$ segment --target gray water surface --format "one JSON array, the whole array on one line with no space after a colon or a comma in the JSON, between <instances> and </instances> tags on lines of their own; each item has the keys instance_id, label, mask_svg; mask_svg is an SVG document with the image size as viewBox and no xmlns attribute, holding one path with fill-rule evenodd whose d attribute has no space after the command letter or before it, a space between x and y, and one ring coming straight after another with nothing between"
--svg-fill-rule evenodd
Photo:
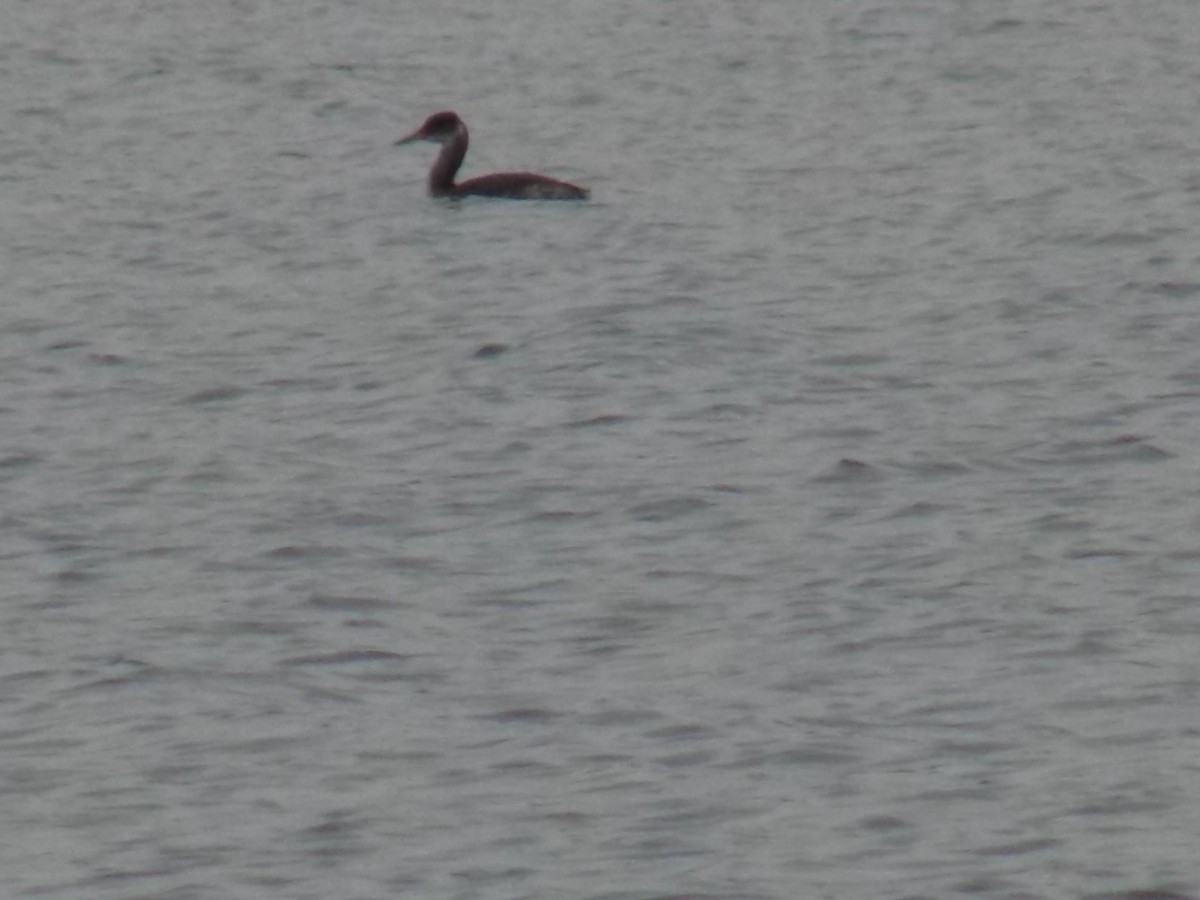
<instances>
[{"instance_id":1,"label":"gray water surface","mask_svg":"<svg viewBox=\"0 0 1200 900\"><path fill-rule=\"evenodd\" d=\"M1035 0L400 3L386 1L157 3L9 3L0 50L0 854L3 897L75 898L497 898L1168 898L1200 895L1200 493L1199 7L1183 0ZM424 194L434 147L390 144L439 108L456 108L473 130L464 174L531 168L590 186L590 204L447 203Z\"/></svg>"}]
</instances>

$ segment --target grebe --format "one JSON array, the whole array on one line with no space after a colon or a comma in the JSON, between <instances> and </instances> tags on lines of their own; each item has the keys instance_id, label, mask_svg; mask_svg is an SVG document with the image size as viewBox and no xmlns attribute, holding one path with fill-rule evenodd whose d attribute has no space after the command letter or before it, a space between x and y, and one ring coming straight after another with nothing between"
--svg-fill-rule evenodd
<instances>
[{"instance_id":1,"label":"grebe","mask_svg":"<svg viewBox=\"0 0 1200 900\"><path fill-rule=\"evenodd\" d=\"M441 144L442 148L430 171L428 183L430 195L441 197L479 196L516 199L588 199L589 191L579 186L538 174L526 172L501 172L474 178L455 184L454 177L462 163L468 148L469 138L466 126L456 113L448 110L430 115L419 128L410 134L395 141L395 146L423 140Z\"/></svg>"}]
</instances>

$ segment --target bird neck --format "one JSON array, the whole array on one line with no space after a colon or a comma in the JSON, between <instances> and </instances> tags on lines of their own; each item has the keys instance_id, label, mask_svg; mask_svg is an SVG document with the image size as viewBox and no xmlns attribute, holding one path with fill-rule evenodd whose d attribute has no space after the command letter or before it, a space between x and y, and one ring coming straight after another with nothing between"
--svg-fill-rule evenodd
<instances>
[{"instance_id":1,"label":"bird neck","mask_svg":"<svg viewBox=\"0 0 1200 900\"><path fill-rule=\"evenodd\" d=\"M429 173L429 189L431 194L437 195L453 193L455 176L465 157L469 141L468 133L465 126L459 125L454 134L442 147Z\"/></svg>"}]
</instances>

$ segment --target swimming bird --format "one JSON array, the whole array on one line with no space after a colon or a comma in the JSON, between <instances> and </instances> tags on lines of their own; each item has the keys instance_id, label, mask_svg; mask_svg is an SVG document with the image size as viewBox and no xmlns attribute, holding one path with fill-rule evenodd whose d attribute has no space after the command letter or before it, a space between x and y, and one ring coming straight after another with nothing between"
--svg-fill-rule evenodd
<instances>
[{"instance_id":1,"label":"swimming bird","mask_svg":"<svg viewBox=\"0 0 1200 900\"><path fill-rule=\"evenodd\" d=\"M410 134L395 141L395 145L403 145L418 141L428 141L440 144L441 149L430 171L428 181L431 196L456 198L470 196L516 199L587 199L590 191L579 186L543 175L527 172L500 172L473 178L456 184L454 178L467 152L469 137L466 125L457 114L451 111L442 111L429 116L422 125Z\"/></svg>"}]
</instances>

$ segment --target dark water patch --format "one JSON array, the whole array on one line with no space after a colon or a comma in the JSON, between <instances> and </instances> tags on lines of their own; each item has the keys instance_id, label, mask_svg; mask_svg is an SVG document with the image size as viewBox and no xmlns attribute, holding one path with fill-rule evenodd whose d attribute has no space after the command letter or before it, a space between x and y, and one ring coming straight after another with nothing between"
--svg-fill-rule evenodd
<instances>
[{"instance_id":1,"label":"dark water patch","mask_svg":"<svg viewBox=\"0 0 1200 900\"><path fill-rule=\"evenodd\" d=\"M59 108L47 106L29 106L19 108L15 110L16 115L21 116L26 116L32 118L46 118L63 119L63 113Z\"/></svg>"},{"instance_id":2,"label":"dark water patch","mask_svg":"<svg viewBox=\"0 0 1200 900\"><path fill-rule=\"evenodd\" d=\"M935 755L939 758L946 756L980 757L998 753L1004 753L1016 750L1017 746L1009 742L982 740L953 740L951 741L938 741L932 749Z\"/></svg>"},{"instance_id":3,"label":"dark water patch","mask_svg":"<svg viewBox=\"0 0 1200 900\"><path fill-rule=\"evenodd\" d=\"M708 765L714 760L715 754L708 750L695 750L676 753L658 757L653 760L658 765L673 768L685 768Z\"/></svg>"},{"instance_id":4,"label":"dark water patch","mask_svg":"<svg viewBox=\"0 0 1200 900\"><path fill-rule=\"evenodd\" d=\"M609 616L592 619L577 620L571 624L585 628L587 633L572 639L573 652L590 658L611 656L626 652L633 644L633 639L642 634L653 630L655 625L633 617Z\"/></svg>"},{"instance_id":5,"label":"dark water patch","mask_svg":"<svg viewBox=\"0 0 1200 900\"><path fill-rule=\"evenodd\" d=\"M1116 437L1106 442L1105 446L1122 452L1126 459L1154 462L1174 458L1175 454L1170 453L1148 442L1146 438L1135 434L1124 434Z\"/></svg>"},{"instance_id":6,"label":"dark water patch","mask_svg":"<svg viewBox=\"0 0 1200 900\"><path fill-rule=\"evenodd\" d=\"M1080 243L1096 247L1114 247L1135 246L1159 243L1162 235L1154 232L1143 232L1124 230L1119 230L1095 236L1091 235L1076 235Z\"/></svg>"},{"instance_id":7,"label":"dark water patch","mask_svg":"<svg viewBox=\"0 0 1200 900\"><path fill-rule=\"evenodd\" d=\"M105 576L92 568L87 568L82 565L76 565L64 569L56 573L52 577L61 583L74 584L85 584L100 580Z\"/></svg>"},{"instance_id":8,"label":"dark water patch","mask_svg":"<svg viewBox=\"0 0 1200 900\"><path fill-rule=\"evenodd\" d=\"M904 506L885 515L883 521L911 519L922 519L935 517L945 512L949 509L946 505L924 502L918 502Z\"/></svg>"},{"instance_id":9,"label":"dark water patch","mask_svg":"<svg viewBox=\"0 0 1200 900\"><path fill-rule=\"evenodd\" d=\"M88 360L98 365L107 366L117 366L126 365L132 362L130 358L121 354L95 352L87 355Z\"/></svg>"},{"instance_id":10,"label":"dark water patch","mask_svg":"<svg viewBox=\"0 0 1200 900\"><path fill-rule=\"evenodd\" d=\"M763 488L751 488L740 485L728 483L716 483L708 486L708 489L717 493L740 494L763 493Z\"/></svg>"},{"instance_id":11,"label":"dark water patch","mask_svg":"<svg viewBox=\"0 0 1200 900\"><path fill-rule=\"evenodd\" d=\"M89 692L97 690L109 690L121 688L142 686L154 682L166 682L171 680L176 676L169 671L160 667L148 665L136 670L90 680L77 686L71 692Z\"/></svg>"},{"instance_id":12,"label":"dark water patch","mask_svg":"<svg viewBox=\"0 0 1200 900\"><path fill-rule=\"evenodd\" d=\"M335 378L307 376L303 377L271 378L264 381L263 386L291 391L295 390L327 392L341 388L341 382ZM238 337L244 335L234 334L230 337ZM253 334L253 331L249 331L244 334Z\"/></svg>"},{"instance_id":13,"label":"dark water patch","mask_svg":"<svg viewBox=\"0 0 1200 900\"><path fill-rule=\"evenodd\" d=\"M552 522L557 523L591 519L602 514L598 511L592 510L583 511L571 510L544 510L533 513L523 521L532 522Z\"/></svg>"},{"instance_id":14,"label":"dark water patch","mask_svg":"<svg viewBox=\"0 0 1200 900\"><path fill-rule=\"evenodd\" d=\"M929 480L967 474L972 470L967 465L957 462L945 460L923 460L902 465L901 468Z\"/></svg>"},{"instance_id":15,"label":"dark water patch","mask_svg":"<svg viewBox=\"0 0 1200 900\"><path fill-rule=\"evenodd\" d=\"M1056 512L1046 514L1037 518L1030 523L1031 527L1053 533L1066 533L1085 532L1095 528L1095 522L1075 515L1070 515Z\"/></svg>"},{"instance_id":16,"label":"dark water patch","mask_svg":"<svg viewBox=\"0 0 1200 900\"><path fill-rule=\"evenodd\" d=\"M661 812L644 817L634 826L635 830L644 831L668 830L682 835L687 834L694 828L698 826L722 824L741 820L761 814L763 810L762 806L756 805L713 804L702 805L692 801L666 801L663 806L669 807Z\"/></svg>"},{"instance_id":17,"label":"dark water patch","mask_svg":"<svg viewBox=\"0 0 1200 900\"><path fill-rule=\"evenodd\" d=\"M194 784L197 778L202 778L208 767L205 763L170 763L165 765L153 766L146 769L146 776L152 783L166 785L185 785Z\"/></svg>"},{"instance_id":18,"label":"dark water patch","mask_svg":"<svg viewBox=\"0 0 1200 900\"><path fill-rule=\"evenodd\" d=\"M1115 462L1155 463L1175 458L1175 455L1156 446L1140 435L1127 434L1100 441L1074 440L1062 442L1051 449L1050 456L1023 456L1023 461L1042 465L1059 466L1063 465L1078 466L1106 465Z\"/></svg>"},{"instance_id":19,"label":"dark water patch","mask_svg":"<svg viewBox=\"0 0 1200 900\"><path fill-rule=\"evenodd\" d=\"M1172 298L1188 298L1200 294L1200 282L1161 282L1150 287L1148 292Z\"/></svg>"},{"instance_id":20,"label":"dark water patch","mask_svg":"<svg viewBox=\"0 0 1200 900\"><path fill-rule=\"evenodd\" d=\"M974 852L981 856L1000 856L1004 857L1017 856L1040 852L1058 847L1064 842L1060 840L1050 838L1021 841L978 848Z\"/></svg>"},{"instance_id":21,"label":"dark water patch","mask_svg":"<svg viewBox=\"0 0 1200 900\"><path fill-rule=\"evenodd\" d=\"M493 721L508 724L547 724L562 718L563 714L557 711L540 707L518 707L481 715L475 718L487 721Z\"/></svg>"},{"instance_id":22,"label":"dark water patch","mask_svg":"<svg viewBox=\"0 0 1200 900\"><path fill-rule=\"evenodd\" d=\"M79 58L65 53L55 48L51 47L42 46L34 49L34 55L41 61L53 65L58 65L75 66L84 64L84 60Z\"/></svg>"},{"instance_id":23,"label":"dark water patch","mask_svg":"<svg viewBox=\"0 0 1200 900\"><path fill-rule=\"evenodd\" d=\"M315 114L319 117L331 117L341 115L343 111L349 107L349 102L344 100L336 100L323 103L316 109Z\"/></svg>"},{"instance_id":24,"label":"dark water patch","mask_svg":"<svg viewBox=\"0 0 1200 900\"><path fill-rule=\"evenodd\" d=\"M990 701L982 700L919 704L902 712L905 724L957 729L967 727L984 720L992 713L995 704ZM907 643L906 638L899 638L886 643L897 645ZM876 644L885 643L877 640Z\"/></svg>"},{"instance_id":25,"label":"dark water patch","mask_svg":"<svg viewBox=\"0 0 1200 900\"><path fill-rule=\"evenodd\" d=\"M235 386L226 385L205 389L186 396L182 402L189 404L212 404L225 402L237 399L248 393L246 389Z\"/></svg>"},{"instance_id":26,"label":"dark water patch","mask_svg":"<svg viewBox=\"0 0 1200 900\"><path fill-rule=\"evenodd\" d=\"M628 514L637 521L648 522L662 522L669 521L694 514L711 508L714 504L701 498L687 497L671 497L632 506L627 510Z\"/></svg>"},{"instance_id":27,"label":"dark water patch","mask_svg":"<svg viewBox=\"0 0 1200 900\"><path fill-rule=\"evenodd\" d=\"M371 846L356 834L301 834L296 837L300 846L307 845L305 849L317 865L340 865L358 856L371 852Z\"/></svg>"},{"instance_id":28,"label":"dark water patch","mask_svg":"<svg viewBox=\"0 0 1200 900\"><path fill-rule=\"evenodd\" d=\"M110 227L117 227L137 231L159 232L164 230L165 224L162 220L152 219L139 219L137 220L120 220L109 223Z\"/></svg>"},{"instance_id":29,"label":"dark water patch","mask_svg":"<svg viewBox=\"0 0 1200 900\"><path fill-rule=\"evenodd\" d=\"M1163 556L1166 559L1184 562L1191 562L1200 560L1200 548L1195 549L1173 550L1165 552Z\"/></svg>"},{"instance_id":30,"label":"dark water patch","mask_svg":"<svg viewBox=\"0 0 1200 900\"><path fill-rule=\"evenodd\" d=\"M884 833L900 831L914 827L913 823L898 816L882 814L869 816L859 820L856 825L863 830Z\"/></svg>"},{"instance_id":31,"label":"dark water patch","mask_svg":"<svg viewBox=\"0 0 1200 900\"><path fill-rule=\"evenodd\" d=\"M42 760L53 757L53 750L43 756L38 754L32 754L33 758L38 761L36 765L23 765L14 760L6 761L4 768L4 782L3 795L7 797L28 794L34 796L44 795L48 792L62 789L63 784L71 784L72 774L69 768L48 765Z\"/></svg>"},{"instance_id":32,"label":"dark water patch","mask_svg":"<svg viewBox=\"0 0 1200 900\"><path fill-rule=\"evenodd\" d=\"M824 746L813 744L778 751L752 754L741 757L727 765L733 768L759 769L760 767L777 765L806 767L813 766L843 766L861 762L861 756L842 747Z\"/></svg>"},{"instance_id":33,"label":"dark water patch","mask_svg":"<svg viewBox=\"0 0 1200 900\"><path fill-rule=\"evenodd\" d=\"M838 461L835 466L823 474L816 477L814 481L818 483L873 483L883 480L883 473L873 466L860 460L846 457Z\"/></svg>"},{"instance_id":34,"label":"dark water patch","mask_svg":"<svg viewBox=\"0 0 1200 900\"><path fill-rule=\"evenodd\" d=\"M472 355L475 358L482 359L493 358L505 353L509 349L508 345L501 343L487 343L476 349Z\"/></svg>"},{"instance_id":35,"label":"dark water patch","mask_svg":"<svg viewBox=\"0 0 1200 900\"><path fill-rule=\"evenodd\" d=\"M1195 893L1185 893L1183 889L1174 885L1154 887L1101 893L1095 893L1084 895L1083 900L1200 900Z\"/></svg>"},{"instance_id":36,"label":"dark water patch","mask_svg":"<svg viewBox=\"0 0 1200 900\"><path fill-rule=\"evenodd\" d=\"M732 402L722 402L709 405L694 411L688 410L670 417L670 421L679 421L692 422L696 421L721 422L741 421L759 414L760 410L752 405Z\"/></svg>"},{"instance_id":37,"label":"dark water patch","mask_svg":"<svg viewBox=\"0 0 1200 900\"><path fill-rule=\"evenodd\" d=\"M38 318L13 318L5 324L5 330L8 334L35 335L45 332L54 330L58 327L57 323L51 322Z\"/></svg>"},{"instance_id":38,"label":"dark water patch","mask_svg":"<svg viewBox=\"0 0 1200 900\"><path fill-rule=\"evenodd\" d=\"M683 724L675 724L646 732L645 736L656 740L689 742L715 737L718 733L710 726L697 723L687 723Z\"/></svg>"},{"instance_id":39,"label":"dark water patch","mask_svg":"<svg viewBox=\"0 0 1200 900\"><path fill-rule=\"evenodd\" d=\"M752 574L737 574L725 573L704 568L686 570L679 569L653 568L646 571L645 575L648 579L667 580L692 580L703 586L714 586L718 584L731 585L747 585L755 582L756 576ZM658 603L639 608L637 612L649 612L655 609L659 611L669 611L673 604L665 603Z\"/></svg>"},{"instance_id":40,"label":"dark water patch","mask_svg":"<svg viewBox=\"0 0 1200 900\"><path fill-rule=\"evenodd\" d=\"M1174 801L1148 799L1135 793L1115 792L1108 796L1090 803L1080 804L1068 810L1072 814L1086 818L1095 817L1121 817L1133 815L1168 812L1174 805Z\"/></svg>"},{"instance_id":41,"label":"dark water patch","mask_svg":"<svg viewBox=\"0 0 1200 900\"><path fill-rule=\"evenodd\" d=\"M533 779L542 784L546 784L546 779L563 776L564 770L562 766L551 764L541 760L526 758L515 758L498 761L488 766L489 772L504 776L513 776L525 779Z\"/></svg>"},{"instance_id":42,"label":"dark water patch","mask_svg":"<svg viewBox=\"0 0 1200 900\"><path fill-rule=\"evenodd\" d=\"M320 823L301 829L299 833L302 837L322 839L345 837L357 833L362 826L349 812L337 811L325 815Z\"/></svg>"},{"instance_id":43,"label":"dark water patch","mask_svg":"<svg viewBox=\"0 0 1200 900\"><path fill-rule=\"evenodd\" d=\"M10 759L24 757L50 759L61 758L63 754L87 746L88 742L85 738L37 738L30 740L16 739L25 735L21 733L15 735L6 733L0 736L6 756ZM4 791L8 790L7 783Z\"/></svg>"},{"instance_id":44,"label":"dark water patch","mask_svg":"<svg viewBox=\"0 0 1200 900\"><path fill-rule=\"evenodd\" d=\"M491 588L471 594L473 607L503 607L508 608L537 606L551 601L562 591L570 587L571 582L564 578L547 578L505 588Z\"/></svg>"},{"instance_id":45,"label":"dark water patch","mask_svg":"<svg viewBox=\"0 0 1200 900\"><path fill-rule=\"evenodd\" d=\"M1102 735L1086 737L1078 737L1074 740L1079 746L1099 750L1118 747L1135 747L1143 745L1160 745L1173 740L1178 740L1194 736L1196 730L1187 728L1144 728L1131 725L1134 730L1126 731L1110 731ZM1147 692L1144 696L1146 704L1167 702L1171 699L1167 692ZM1169 689L1176 688L1178 683L1168 683L1160 686Z\"/></svg>"},{"instance_id":46,"label":"dark water patch","mask_svg":"<svg viewBox=\"0 0 1200 900\"><path fill-rule=\"evenodd\" d=\"M1060 701L1045 704L1047 709L1070 712L1087 711L1102 711L1107 712L1128 710L1136 711L1167 698L1163 694L1156 692L1148 694L1145 690L1134 693L1108 694L1097 692L1082 693ZM1116 650L1106 647L1104 653L1078 654L1079 655L1118 655Z\"/></svg>"},{"instance_id":47,"label":"dark water patch","mask_svg":"<svg viewBox=\"0 0 1200 900\"><path fill-rule=\"evenodd\" d=\"M610 768L628 771L632 769L632 764L636 762L637 758L631 754L621 753L590 753L573 757L583 768ZM629 786L632 782L626 782L616 785L606 785L600 790L620 790Z\"/></svg>"},{"instance_id":48,"label":"dark water patch","mask_svg":"<svg viewBox=\"0 0 1200 900\"><path fill-rule=\"evenodd\" d=\"M310 655L287 658L281 661L283 665L296 667L319 666L343 666L385 662L389 663L406 662L414 657L410 654L403 654L387 651L369 649L340 651L332 653Z\"/></svg>"},{"instance_id":49,"label":"dark water patch","mask_svg":"<svg viewBox=\"0 0 1200 900\"><path fill-rule=\"evenodd\" d=\"M145 64L141 65L133 71L126 74L122 80L128 82L134 82L146 79L155 78L172 73L174 69L170 59L163 57L154 57Z\"/></svg>"},{"instance_id":50,"label":"dark water patch","mask_svg":"<svg viewBox=\"0 0 1200 900\"><path fill-rule=\"evenodd\" d=\"M813 360L814 364L835 367L856 367L877 365L891 361L891 355L886 353L849 353L823 357L819 357Z\"/></svg>"},{"instance_id":51,"label":"dark water patch","mask_svg":"<svg viewBox=\"0 0 1200 900\"><path fill-rule=\"evenodd\" d=\"M276 547L261 554L264 558L290 560L312 560L326 558L337 558L345 556L347 552L344 548L313 544L305 545L289 544Z\"/></svg>"},{"instance_id":52,"label":"dark water patch","mask_svg":"<svg viewBox=\"0 0 1200 900\"><path fill-rule=\"evenodd\" d=\"M43 352L58 352L77 349L87 346L90 342L84 340L72 339L67 339L46 345L43 349Z\"/></svg>"},{"instance_id":53,"label":"dark water patch","mask_svg":"<svg viewBox=\"0 0 1200 900\"><path fill-rule=\"evenodd\" d=\"M440 560L431 557L404 555L394 555L381 558L377 563L381 568L404 572L431 572L441 570L445 564Z\"/></svg>"},{"instance_id":54,"label":"dark water patch","mask_svg":"<svg viewBox=\"0 0 1200 900\"><path fill-rule=\"evenodd\" d=\"M526 879L535 874L537 870L520 867L499 867L493 868L473 867L462 869L452 870L450 874L455 878L460 879L469 884L480 884L487 885L497 882Z\"/></svg>"},{"instance_id":55,"label":"dark water patch","mask_svg":"<svg viewBox=\"0 0 1200 900\"><path fill-rule=\"evenodd\" d=\"M151 879L160 879L175 874L185 868L166 865L160 865L155 867L124 869L115 869L103 871L80 883L80 886L86 887L90 884L107 891L118 885L129 885L125 890L140 890L137 885ZM146 805L138 807L137 811L149 815L159 811L159 807L155 805ZM87 823L86 821L72 823L78 828ZM128 814L134 810L122 809L121 812ZM185 900L190 900L185 893ZM140 896L132 894L128 896Z\"/></svg>"},{"instance_id":56,"label":"dark water patch","mask_svg":"<svg viewBox=\"0 0 1200 900\"><path fill-rule=\"evenodd\" d=\"M313 595L306 603L313 608L342 612L356 612L360 613L394 608L398 605L395 601L382 599L377 597L345 596Z\"/></svg>"},{"instance_id":57,"label":"dark water patch","mask_svg":"<svg viewBox=\"0 0 1200 900\"><path fill-rule=\"evenodd\" d=\"M212 633L240 637L265 636L287 636L295 634L297 628L294 623L272 620L233 619L212 628Z\"/></svg>"},{"instance_id":58,"label":"dark water patch","mask_svg":"<svg viewBox=\"0 0 1200 900\"><path fill-rule=\"evenodd\" d=\"M984 874L968 878L954 883L951 887L952 892L970 895L997 896L1003 896L1012 900L1036 900L1026 895L1022 895L1011 880L1003 877Z\"/></svg>"},{"instance_id":59,"label":"dark water patch","mask_svg":"<svg viewBox=\"0 0 1200 900\"><path fill-rule=\"evenodd\" d=\"M1137 557L1143 554L1139 552L1122 547L1106 547L1091 545L1086 545L1069 549L1063 553L1063 558L1080 560L1109 558L1114 559L1123 559Z\"/></svg>"},{"instance_id":60,"label":"dark water patch","mask_svg":"<svg viewBox=\"0 0 1200 900\"><path fill-rule=\"evenodd\" d=\"M982 784L968 784L958 787L938 788L919 792L913 795L911 799L919 804L923 803L944 804L949 807L956 803L970 803L996 801L1005 795L1001 785Z\"/></svg>"},{"instance_id":61,"label":"dark water patch","mask_svg":"<svg viewBox=\"0 0 1200 900\"><path fill-rule=\"evenodd\" d=\"M584 419L570 421L566 423L566 427L571 428L585 428L606 426L622 424L630 420L630 417L622 414L601 414Z\"/></svg>"},{"instance_id":62,"label":"dark water patch","mask_svg":"<svg viewBox=\"0 0 1200 900\"><path fill-rule=\"evenodd\" d=\"M1154 594L1141 601L1140 613L1144 615L1153 616L1168 614L1175 612L1190 612L1200 609L1200 591L1196 594L1185 593L1173 594ZM1184 559L1190 562L1200 558L1200 550L1187 552Z\"/></svg>"},{"instance_id":63,"label":"dark water patch","mask_svg":"<svg viewBox=\"0 0 1200 900\"><path fill-rule=\"evenodd\" d=\"M1021 28L1026 24L1023 20L1014 18L1007 18L1001 17L989 23L979 31L983 34L993 34L1005 32Z\"/></svg>"},{"instance_id":64,"label":"dark water patch","mask_svg":"<svg viewBox=\"0 0 1200 900\"><path fill-rule=\"evenodd\" d=\"M28 452L19 452L0 457L0 470L24 470L43 462L47 458L43 454ZM10 474L17 474L15 471Z\"/></svg>"},{"instance_id":65,"label":"dark water patch","mask_svg":"<svg viewBox=\"0 0 1200 900\"><path fill-rule=\"evenodd\" d=\"M625 621L625 613L640 620L649 617L661 617L690 612L694 609L693 605L685 602L651 598L647 597L612 603L609 608L613 615L600 617L595 619L590 618L582 621L601 621L610 622L616 620Z\"/></svg>"},{"instance_id":66,"label":"dark water patch","mask_svg":"<svg viewBox=\"0 0 1200 900\"><path fill-rule=\"evenodd\" d=\"M389 516L357 512L335 515L329 520L334 524L340 527L351 528L376 528L386 525L395 520Z\"/></svg>"},{"instance_id":67,"label":"dark water patch","mask_svg":"<svg viewBox=\"0 0 1200 900\"><path fill-rule=\"evenodd\" d=\"M581 722L594 727L608 727L628 725L640 725L652 722L661 721L665 716L657 710L643 709L617 709L581 716Z\"/></svg>"},{"instance_id":68,"label":"dark water patch","mask_svg":"<svg viewBox=\"0 0 1200 900\"><path fill-rule=\"evenodd\" d=\"M60 672L50 669L26 669L18 671L11 672L0 675L0 686L6 688L19 688L25 690L29 684L43 681L57 677ZM0 740L25 733L22 729L15 730L0 730Z\"/></svg>"}]
</instances>

